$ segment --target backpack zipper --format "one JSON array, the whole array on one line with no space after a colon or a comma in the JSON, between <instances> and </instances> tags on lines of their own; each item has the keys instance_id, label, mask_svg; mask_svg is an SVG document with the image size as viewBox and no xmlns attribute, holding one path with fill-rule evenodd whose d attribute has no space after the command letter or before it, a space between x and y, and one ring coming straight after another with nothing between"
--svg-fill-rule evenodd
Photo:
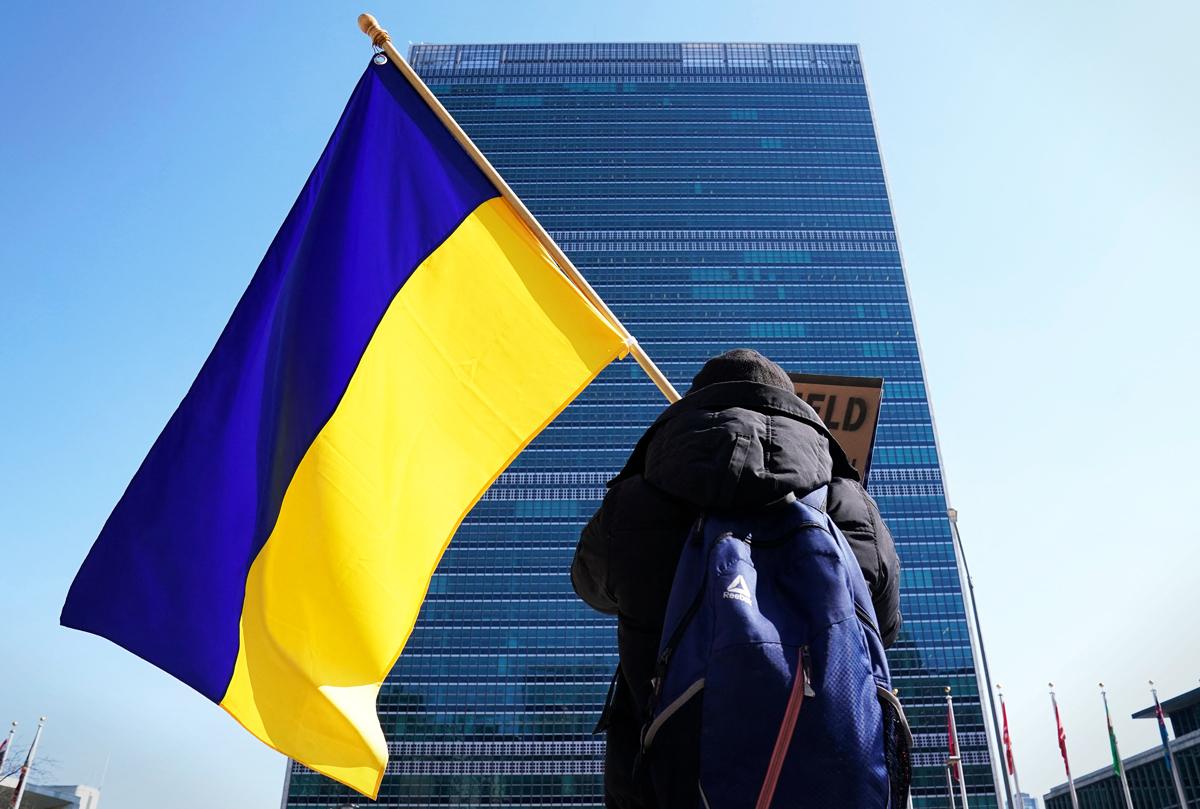
<instances>
[{"instance_id":1,"label":"backpack zipper","mask_svg":"<svg viewBox=\"0 0 1200 809\"><path fill-rule=\"evenodd\" d=\"M752 535L748 534L742 541L755 547L774 547L791 541L795 533L807 528L814 528L826 530L825 526L815 522L809 521L804 521L782 536L774 539L764 540L757 540L751 541Z\"/></svg>"},{"instance_id":2,"label":"backpack zipper","mask_svg":"<svg viewBox=\"0 0 1200 809\"><path fill-rule=\"evenodd\" d=\"M804 696L809 698L817 696L812 687L812 661L809 646L805 645L801 647L801 669L803 673L804 683Z\"/></svg>"},{"instance_id":3,"label":"backpack zipper","mask_svg":"<svg viewBox=\"0 0 1200 809\"><path fill-rule=\"evenodd\" d=\"M704 575L695 597L682 617L665 645L656 663L655 674L651 681L652 689L651 703L648 707L651 713L657 703L665 677L666 670L675 648L689 624L702 605L706 591L707 580L710 572L709 563L713 552L720 541L733 536L732 533L726 533L716 538L709 547L705 562Z\"/></svg>"},{"instance_id":4,"label":"backpack zipper","mask_svg":"<svg viewBox=\"0 0 1200 809\"><path fill-rule=\"evenodd\" d=\"M882 635L874 620L866 610L856 602L855 605L855 612L861 623L865 624L869 628L882 640Z\"/></svg>"}]
</instances>

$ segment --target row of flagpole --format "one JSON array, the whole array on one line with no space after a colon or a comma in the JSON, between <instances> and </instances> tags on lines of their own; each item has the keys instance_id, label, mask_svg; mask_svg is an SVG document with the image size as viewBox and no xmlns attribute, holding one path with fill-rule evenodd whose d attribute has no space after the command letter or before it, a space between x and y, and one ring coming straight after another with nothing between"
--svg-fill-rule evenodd
<instances>
[{"instance_id":1,"label":"row of flagpole","mask_svg":"<svg viewBox=\"0 0 1200 809\"><path fill-rule=\"evenodd\" d=\"M948 751L945 767L950 809L957 809L955 799L953 783L958 783L962 809L969 809L965 783L961 768L962 758L958 740L951 689L946 686ZM1151 690L1164 753L1164 764L1171 774L1180 808L1188 806L1180 774L1171 749L1165 719L1154 683L1150 681ZM1127 776L1116 738L1104 684L1100 683L1112 758L1112 767L1120 782L1126 809L1134 809ZM1012 777L1014 804L1023 800L1013 749L1002 685L996 684L1002 716L1006 778ZM1054 712L1059 747L1063 761L1072 809L1081 809L1068 757L1066 736L1053 683L1049 683L1051 704ZM1019 805L1011 809L1022 809Z\"/></svg>"},{"instance_id":2,"label":"row of flagpole","mask_svg":"<svg viewBox=\"0 0 1200 809\"><path fill-rule=\"evenodd\" d=\"M953 784L957 782L962 809L969 809L965 779L961 766L963 761L959 744L951 689L946 686L948 752L946 763L947 790L951 809L957 809ZM1188 806L1178 768L1171 750L1163 712L1154 683L1150 681L1151 690L1164 753L1164 763L1171 775L1181 808ZM1126 809L1134 809L1127 776L1119 750L1104 685L1100 685L1110 743L1113 770L1120 780ZM1011 776L1015 801L1020 801L1022 796L1002 686L996 684L1002 716L1006 778ZM1065 732L1053 683L1049 683L1051 704L1054 712L1059 748L1062 756L1072 808L1079 809L1079 802L1070 766ZM28 781L28 776L34 761L46 717L41 717L32 742L19 773L18 782L9 805L10 809L19 809ZM0 745L0 780L11 774L5 771L18 723L13 721L7 738Z\"/></svg>"},{"instance_id":3,"label":"row of flagpole","mask_svg":"<svg viewBox=\"0 0 1200 809\"><path fill-rule=\"evenodd\" d=\"M965 778L961 769L962 757L958 739L951 688L946 687L948 752L946 763L947 790L951 809L957 809L953 785L956 781L962 809L969 809ZM1163 712L1154 683L1150 681L1151 690L1164 754L1164 763L1171 775L1181 808L1188 806L1178 768L1171 750ZM1101 692L1110 744L1113 770L1120 780L1126 809L1134 809L1127 776L1116 738L1104 684L1100 683ZM996 684L1002 715L1006 777L1012 778L1015 801L1020 801L1022 796L1002 686ZM1053 683L1049 683L1051 704L1054 712L1059 748L1062 756L1072 808L1079 809L1079 802L1070 766L1065 732ZM46 717L41 717L32 742L19 773L18 782L9 805L10 809L19 809L28 781L28 776L35 759ZM18 723L13 721L8 735L0 745L0 780L11 774L5 771Z\"/></svg>"},{"instance_id":4,"label":"row of flagpole","mask_svg":"<svg viewBox=\"0 0 1200 809\"><path fill-rule=\"evenodd\" d=\"M11 801L8 805L9 809L19 809L28 784L29 775L36 756L38 746L46 718L42 716L39 721L33 741L25 756L25 760L19 770L18 782L12 793ZM13 720L8 735L0 745L0 781L12 774L4 770L11 750L18 723Z\"/></svg>"}]
</instances>

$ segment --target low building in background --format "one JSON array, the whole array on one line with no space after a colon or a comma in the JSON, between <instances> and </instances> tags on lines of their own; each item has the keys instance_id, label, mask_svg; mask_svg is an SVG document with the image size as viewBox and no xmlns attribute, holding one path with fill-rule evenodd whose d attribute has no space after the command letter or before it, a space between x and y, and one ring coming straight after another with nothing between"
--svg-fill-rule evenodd
<instances>
[{"instance_id":1,"label":"low building in background","mask_svg":"<svg viewBox=\"0 0 1200 809\"><path fill-rule=\"evenodd\" d=\"M1170 724L1175 737L1180 738L1200 730L1200 687L1162 702L1161 706ZM1155 708L1151 706L1132 714L1132 718L1143 719L1155 719Z\"/></svg>"},{"instance_id":2,"label":"low building in background","mask_svg":"<svg viewBox=\"0 0 1200 809\"><path fill-rule=\"evenodd\" d=\"M25 790L20 809L99 809L100 793L98 788L82 785L57 785L47 786L30 784ZM18 777L14 774L0 781L0 807L10 807L17 784Z\"/></svg>"},{"instance_id":3,"label":"low building in background","mask_svg":"<svg viewBox=\"0 0 1200 809\"><path fill-rule=\"evenodd\" d=\"M1200 687L1162 702L1162 708L1174 733L1170 748L1179 771L1188 807L1200 807ZM1180 805L1171 773L1168 769L1161 744L1123 760L1135 809L1174 809ZM1110 764L1100 769L1076 778L1075 783L1080 809L1123 809L1124 801L1120 779ZM1044 797L1046 809L1072 809L1067 783L1063 783L1050 790ZM1155 719L1155 708L1151 706L1132 714L1133 718Z\"/></svg>"},{"instance_id":4,"label":"low building in background","mask_svg":"<svg viewBox=\"0 0 1200 809\"><path fill-rule=\"evenodd\" d=\"M1039 806L1037 798L1026 793L1022 792L1017 794L1019 809L1039 809Z\"/></svg>"}]
</instances>

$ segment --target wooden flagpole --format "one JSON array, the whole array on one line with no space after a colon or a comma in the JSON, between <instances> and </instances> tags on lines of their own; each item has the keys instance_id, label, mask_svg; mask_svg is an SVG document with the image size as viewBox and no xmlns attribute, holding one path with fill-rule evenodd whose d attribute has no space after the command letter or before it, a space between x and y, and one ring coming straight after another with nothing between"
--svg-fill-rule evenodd
<instances>
[{"instance_id":1,"label":"wooden flagpole","mask_svg":"<svg viewBox=\"0 0 1200 809\"><path fill-rule=\"evenodd\" d=\"M373 45L384 53L429 106L479 168L497 188L553 259L559 268L581 293L623 336L633 357L670 402L678 401L681 397L669 380L649 357L626 327L621 323L553 239L545 230L515 193L394 46L389 35L372 15L364 13L358 16L358 24L363 33L370 37Z\"/></svg>"}]
</instances>

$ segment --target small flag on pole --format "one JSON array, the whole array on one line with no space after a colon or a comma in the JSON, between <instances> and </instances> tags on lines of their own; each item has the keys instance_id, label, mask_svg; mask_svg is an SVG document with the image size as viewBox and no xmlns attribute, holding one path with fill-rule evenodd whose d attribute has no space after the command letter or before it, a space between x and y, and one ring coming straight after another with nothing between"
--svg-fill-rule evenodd
<instances>
[{"instance_id":1,"label":"small flag on pole","mask_svg":"<svg viewBox=\"0 0 1200 809\"><path fill-rule=\"evenodd\" d=\"M26 758L20 770L17 784L13 791L9 809L19 809L24 794L28 784L28 776L35 759L40 738L45 722L45 717L41 717L32 743L26 754Z\"/></svg>"},{"instance_id":2,"label":"small flag on pole","mask_svg":"<svg viewBox=\"0 0 1200 809\"><path fill-rule=\"evenodd\" d=\"M1168 772L1172 771L1173 767L1169 741L1169 737L1164 715L1158 698L1156 689L1153 689L1153 696L1154 700L1155 714L1161 738L1161 742L1164 752L1164 761Z\"/></svg>"},{"instance_id":3,"label":"small flag on pole","mask_svg":"<svg viewBox=\"0 0 1200 809\"><path fill-rule=\"evenodd\" d=\"M1154 683L1151 679L1150 683L1155 709L1155 715L1158 725L1164 756L1164 763L1169 774L1171 775L1177 798L1179 802L1179 806L1184 807L1188 805L1185 791L1179 769L1176 765L1171 747L1164 714Z\"/></svg>"},{"instance_id":4,"label":"small flag on pole","mask_svg":"<svg viewBox=\"0 0 1200 809\"><path fill-rule=\"evenodd\" d=\"M997 683L997 689L1003 717L1003 742L1005 749L1007 768L1008 773L1012 778L1014 790L1019 797L1021 790L1018 773L1016 767L1012 741L1009 729L1006 704L1001 684Z\"/></svg>"},{"instance_id":5,"label":"small flag on pole","mask_svg":"<svg viewBox=\"0 0 1200 809\"><path fill-rule=\"evenodd\" d=\"M1002 715L1003 721L1003 740L1005 747L1008 774L1015 775L1015 764L1009 727L1006 706L1001 698Z\"/></svg>"},{"instance_id":6,"label":"small flag on pole","mask_svg":"<svg viewBox=\"0 0 1200 809\"><path fill-rule=\"evenodd\" d=\"M1062 723L1055 693L1053 689L1053 683L1049 683L1050 692L1057 728L1057 733L1059 748L1063 759L1070 797L1073 809L1079 809L1079 803L1077 794L1070 769L1065 731Z\"/></svg>"},{"instance_id":7,"label":"small flag on pole","mask_svg":"<svg viewBox=\"0 0 1200 809\"><path fill-rule=\"evenodd\" d=\"M1106 698L1105 697L1104 703L1108 735L1112 760L1112 767L1115 774L1121 775L1123 767L1114 728Z\"/></svg>"},{"instance_id":8,"label":"small flag on pole","mask_svg":"<svg viewBox=\"0 0 1200 809\"><path fill-rule=\"evenodd\" d=\"M520 451L611 361L631 350L632 338L557 267L529 224L398 67L384 60L364 72L324 152L203 367L113 511L73 582L62 613L63 624L106 637L183 681L226 710L252 734L284 754L374 799L389 757L374 705L381 685L407 641L437 563L464 516Z\"/></svg>"},{"instance_id":9,"label":"small flag on pole","mask_svg":"<svg viewBox=\"0 0 1200 809\"><path fill-rule=\"evenodd\" d=\"M1107 699L1107 694L1103 683L1099 683L1104 705L1108 733L1113 763L1113 769L1120 782L1127 809L1134 809L1134 807L1126 773L1121 758Z\"/></svg>"},{"instance_id":10,"label":"small flag on pole","mask_svg":"<svg viewBox=\"0 0 1200 809\"><path fill-rule=\"evenodd\" d=\"M1069 778L1071 774L1067 749L1067 744L1065 732L1057 704L1055 702L1054 710L1057 727L1058 744L1064 764L1066 773Z\"/></svg>"},{"instance_id":11,"label":"small flag on pole","mask_svg":"<svg viewBox=\"0 0 1200 809\"><path fill-rule=\"evenodd\" d=\"M960 773L958 759L958 751L957 736L952 706L947 706L947 723L948 751L951 763L951 773L953 778L956 782L960 780Z\"/></svg>"},{"instance_id":12,"label":"small flag on pole","mask_svg":"<svg viewBox=\"0 0 1200 809\"><path fill-rule=\"evenodd\" d=\"M967 791L967 786L962 768L962 757L957 732L951 688L946 685L945 690L947 705L947 726L949 753L947 764L948 770L952 775L953 781L958 783L962 809L969 809ZM948 786L952 788L952 782L948 777ZM951 790L951 801L953 804L953 796Z\"/></svg>"}]
</instances>

